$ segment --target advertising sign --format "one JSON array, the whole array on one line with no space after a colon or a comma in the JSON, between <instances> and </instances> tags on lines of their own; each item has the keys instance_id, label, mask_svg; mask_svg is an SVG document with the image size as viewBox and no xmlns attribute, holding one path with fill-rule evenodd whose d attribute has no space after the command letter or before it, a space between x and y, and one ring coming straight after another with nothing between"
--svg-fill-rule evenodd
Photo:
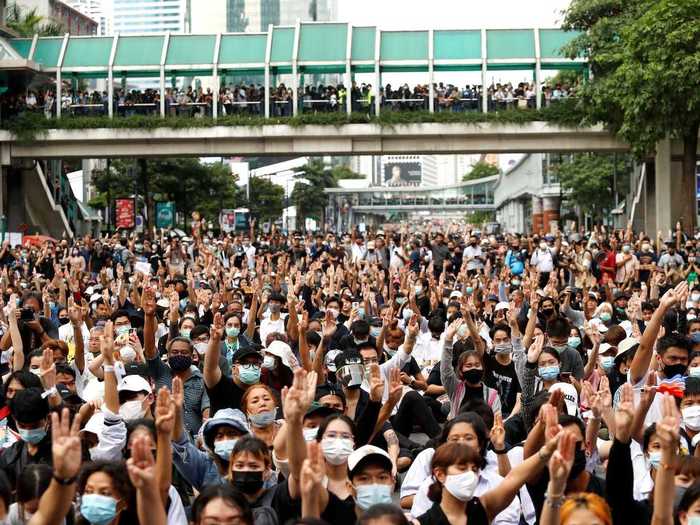
<instances>
[{"instance_id":1,"label":"advertising sign","mask_svg":"<svg viewBox=\"0 0 700 525\"><path fill-rule=\"evenodd\" d=\"M115 223L117 229L133 229L135 226L135 202L133 198L120 198L115 200Z\"/></svg>"},{"instance_id":2,"label":"advertising sign","mask_svg":"<svg viewBox=\"0 0 700 525\"><path fill-rule=\"evenodd\" d=\"M175 224L175 202L156 202L156 228L172 228Z\"/></svg>"},{"instance_id":3,"label":"advertising sign","mask_svg":"<svg viewBox=\"0 0 700 525\"><path fill-rule=\"evenodd\" d=\"M383 178L385 186L419 186L422 180L422 167L420 162L387 162L384 166L384 171Z\"/></svg>"}]
</instances>

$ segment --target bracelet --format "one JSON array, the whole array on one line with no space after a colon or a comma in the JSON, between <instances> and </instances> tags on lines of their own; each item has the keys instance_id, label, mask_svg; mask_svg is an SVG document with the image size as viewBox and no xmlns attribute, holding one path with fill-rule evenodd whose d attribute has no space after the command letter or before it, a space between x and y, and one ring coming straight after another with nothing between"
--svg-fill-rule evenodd
<instances>
[{"instance_id":1,"label":"bracelet","mask_svg":"<svg viewBox=\"0 0 700 525\"><path fill-rule=\"evenodd\" d=\"M49 389L44 391L41 395L41 398L44 399L52 395L58 394L58 392L56 386L53 386L53 387Z\"/></svg>"},{"instance_id":2,"label":"bracelet","mask_svg":"<svg viewBox=\"0 0 700 525\"><path fill-rule=\"evenodd\" d=\"M112 365L103 365L103 367L102 367L104 372L114 372L114 366Z\"/></svg>"},{"instance_id":3,"label":"bracelet","mask_svg":"<svg viewBox=\"0 0 700 525\"><path fill-rule=\"evenodd\" d=\"M560 508L563 504L565 497L563 493L558 495L552 495L548 493L545 493L545 502L553 508Z\"/></svg>"},{"instance_id":4,"label":"bracelet","mask_svg":"<svg viewBox=\"0 0 700 525\"><path fill-rule=\"evenodd\" d=\"M76 476L69 478L62 478L58 477L55 473L51 476L56 482L63 486L67 486L72 484L76 482L77 480L77 476Z\"/></svg>"},{"instance_id":5,"label":"bracelet","mask_svg":"<svg viewBox=\"0 0 700 525\"><path fill-rule=\"evenodd\" d=\"M498 450L494 448L493 450L496 455L503 455L507 454L507 450L505 447L502 449Z\"/></svg>"}]
</instances>

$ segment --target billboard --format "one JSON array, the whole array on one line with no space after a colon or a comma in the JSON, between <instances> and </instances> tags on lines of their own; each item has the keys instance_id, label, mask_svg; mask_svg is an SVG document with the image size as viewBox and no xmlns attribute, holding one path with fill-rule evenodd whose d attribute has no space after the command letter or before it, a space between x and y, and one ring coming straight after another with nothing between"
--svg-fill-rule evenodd
<instances>
[{"instance_id":1,"label":"billboard","mask_svg":"<svg viewBox=\"0 0 700 525\"><path fill-rule=\"evenodd\" d=\"M219 219L221 230L226 233L237 231L244 231L249 229L249 210L245 208L238 208L236 209L222 209L219 215Z\"/></svg>"},{"instance_id":2,"label":"billboard","mask_svg":"<svg viewBox=\"0 0 700 525\"><path fill-rule=\"evenodd\" d=\"M175 224L175 202L156 202L156 228L172 228Z\"/></svg>"},{"instance_id":3,"label":"billboard","mask_svg":"<svg viewBox=\"0 0 700 525\"><path fill-rule=\"evenodd\" d=\"M117 229L133 229L135 226L135 200L132 198L118 198L115 202L115 223Z\"/></svg>"},{"instance_id":4,"label":"billboard","mask_svg":"<svg viewBox=\"0 0 700 525\"><path fill-rule=\"evenodd\" d=\"M389 161L384 164L383 169L383 177L384 185L389 186L417 186L421 184L422 180L422 166L420 161L400 162L395 162Z\"/></svg>"}]
</instances>

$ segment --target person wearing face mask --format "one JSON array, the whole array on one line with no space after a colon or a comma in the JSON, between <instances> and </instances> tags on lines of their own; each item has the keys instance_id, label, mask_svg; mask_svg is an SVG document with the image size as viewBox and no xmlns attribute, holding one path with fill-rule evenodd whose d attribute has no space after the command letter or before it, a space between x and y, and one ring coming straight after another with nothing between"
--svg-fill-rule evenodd
<instances>
[{"instance_id":1,"label":"person wearing face mask","mask_svg":"<svg viewBox=\"0 0 700 525\"><path fill-rule=\"evenodd\" d=\"M245 416L240 410L227 408L215 412L213 416L205 422L201 430L205 450L198 449L191 440L187 437L181 424L182 413L180 408L176 421L172 437L173 463L185 478L196 490L200 490L207 485L226 483L226 477L230 472L230 459L235 446L241 438L250 434L250 430Z\"/></svg>"},{"instance_id":2,"label":"person wearing face mask","mask_svg":"<svg viewBox=\"0 0 700 525\"><path fill-rule=\"evenodd\" d=\"M277 420L277 408L275 395L268 385L258 384L247 389L242 398L241 403L242 410L246 413L249 421L251 430L253 435L264 442L271 447L277 434L281 427L282 422Z\"/></svg>"},{"instance_id":3,"label":"person wearing face mask","mask_svg":"<svg viewBox=\"0 0 700 525\"><path fill-rule=\"evenodd\" d=\"M136 512L136 501L134 489L129 479L125 463L109 462L94 462L85 464L81 470L78 485L78 489L80 505L78 510L81 519L91 524L134 523L139 522Z\"/></svg>"},{"instance_id":4,"label":"person wearing face mask","mask_svg":"<svg viewBox=\"0 0 700 525\"><path fill-rule=\"evenodd\" d=\"M584 371L583 362L580 353L576 350L568 346L568 340L571 329L569 322L565 317L557 317L547 322L545 331L547 336L548 341L547 345L559 352L561 372L565 373L569 373L579 381L584 377Z\"/></svg>"},{"instance_id":5,"label":"person wearing face mask","mask_svg":"<svg viewBox=\"0 0 700 525\"><path fill-rule=\"evenodd\" d=\"M559 382L561 368L560 363L560 356L559 352L549 347L544 347L544 336L538 336L528 350L527 355L527 361L524 372L522 389L522 404L523 410L521 411L526 428L532 428L533 421L530 419L533 415L530 407L534 404L537 394L542 391L548 391L555 383Z\"/></svg>"},{"instance_id":6,"label":"person wearing face mask","mask_svg":"<svg viewBox=\"0 0 700 525\"><path fill-rule=\"evenodd\" d=\"M225 330L225 336L222 342L220 351L221 355L226 361L229 369L233 361L233 356L239 348L250 346L251 343L247 336L242 331L242 323L241 316L236 313L228 313L224 316Z\"/></svg>"},{"instance_id":7,"label":"person wearing face mask","mask_svg":"<svg viewBox=\"0 0 700 525\"><path fill-rule=\"evenodd\" d=\"M209 346L205 355L204 364L204 379L211 405L210 411L215 412L223 408L236 408L241 406L242 395L249 386L266 381L261 381L262 365L264 359L257 346L252 345L239 348L234 357L234 362L231 376L225 376L219 366L221 342L224 335L224 324L222 315L218 313L214 317L214 321L210 330Z\"/></svg>"},{"instance_id":8,"label":"person wearing face mask","mask_svg":"<svg viewBox=\"0 0 700 525\"><path fill-rule=\"evenodd\" d=\"M349 485L347 461L355 446L355 423L345 415L337 413L326 417L319 426L316 440L319 442L326 466L326 474L328 478L327 489L335 494L339 500L347 505L350 513L353 509L354 503Z\"/></svg>"},{"instance_id":9,"label":"person wearing face mask","mask_svg":"<svg viewBox=\"0 0 700 525\"><path fill-rule=\"evenodd\" d=\"M125 423L138 419L145 418L152 418L151 407L154 401L151 384L145 378L139 375L126 375L119 383L117 388L119 399L119 414Z\"/></svg>"},{"instance_id":10,"label":"person wearing face mask","mask_svg":"<svg viewBox=\"0 0 700 525\"><path fill-rule=\"evenodd\" d=\"M520 401L521 388L519 377L523 375L526 357L522 344L517 323L497 324L490 331L490 335L493 345L493 352L483 354L485 373L485 383L498 391L502 406L502 411L506 419L511 414L518 414L520 410Z\"/></svg>"},{"instance_id":11,"label":"person wearing face mask","mask_svg":"<svg viewBox=\"0 0 700 525\"><path fill-rule=\"evenodd\" d=\"M452 365L453 340L456 333L463 323L463 319L457 319L446 329L442 356L440 363L440 374L442 382L450 399L450 412L448 416L448 420L454 417L459 412L463 405L467 403L472 399L482 399L496 413L501 413L501 401L497 390L489 387L483 382L484 374L484 367L480 354L474 350L468 350L462 353L458 359L456 369Z\"/></svg>"},{"instance_id":12,"label":"person wearing face mask","mask_svg":"<svg viewBox=\"0 0 700 525\"><path fill-rule=\"evenodd\" d=\"M700 378L694 377L687 377L682 399L680 403L680 408L682 419L682 426L680 430L681 439L687 446L689 454L693 455L697 446L700 441Z\"/></svg>"},{"instance_id":13,"label":"person wearing face mask","mask_svg":"<svg viewBox=\"0 0 700 525\"><path fill-rule=\"evenodd\" d=\"M427 512L416 518L421 525L443 525L450 524L473 525L485 525L492 522L498 514L507 508L527 479L541 471L556 447L556 440L552 440L544 446L538 454L533 455L511 470L510 474L497 486L476 497L475 493L479 482L479 470L482 464L480 455L476 449L459 442L449 442L442 445L436 450L431 463L431 470L433 482L428 493L433 505Z\"/></svg>"},{"instance_id":14,"label":"person wearing face mask","mask_svg":"<svg viewBox=\"0 0 700 525\"><path fill-rule=\"evenodd\" d=\"M285 387L291 386L293 378L293 370L300 366L297 359L289 345L285 342L279 339L275 339L269 343L263 351L264 356L262 366L267 372L267 384L275 390L280 391ZM279 336L284 336L284 334L273 334Z\"/></svg>"},{"instance_id":15,"label":"person wearing face mask","mask_svg":"<svg viewBox=\"0 0 700 525\"><path fill-rule=\"evenodd\" d=\"M260 341L264 343L270 333L286 333L285 324L285 319L287 314L282 314L281 310L286 301L284 295L277 293L273 293L269 296L268 303L268 309L269 315L265 316L261 319L259 329Z\"/></svg>"},{"instance_id":16,"label":"person wearing face mask","mask_svg":"<svg viewBox=\"0 0 700 525\"><path fill-rule=\"evenodd\" d=\"M18 480L16 490L16 502L10 505L8 513L8 525L21 525L28 524L38 509L40 499L42 495L48 488L51 482L52 476L52 470L49 465L41 464L30 464L22 473ZM64 519L62 523L66 523Z\"/></svg>"},{"instance_id":17,"label":"person wearing face mask","mask_svg":"<svg viewBox=\"0 0 700 525\"><path fill-rule=\"evenodd\" d=\"M657 384L663 381L687 375L692 345L686 337L677 333L668 333L657 340L657 336L665 316L669 309L681 300L687 292L687 282L681 282L674 288L670 289L661 297L659 304L641 338L630 367L629 374L629 380L636 389L640 389L646 382L652 358L655 356L657 363ZM657 395L654 399L648 411L644 422L647 426L660 419L661 396Z\"/></svg>"},{"instance_id":18,"label":"person wearing face mask","mask_svg":"<svg viewBox=\"0 0 700 525\"><path fill-rule=\"evenodd\" d=\"M630 337L622 340L617 346L616 353L613 362L613 367L607 375L609 382L610 391L614 397L616 392L623 384L627 382L628 371L636 350L639 344L638 338Z\"/></svg>"},{"instance_id":19,"label":"person wearing face mask","mask_svg":"<svg viewBox=\"0 0 700 525\"><path fill-rule=\"evenodd\" d=\"M557 256L561 240L558 234L555 247L550 246L546 239L541 239L535 249L531 249L532 253L529 266L536 267L540 275L539 284L539 288L544 288L548 282L550 273L557 267Z\"/></svg>"},{"instance_id":20,"label":"person wearing face mask","mask_svg":"<svg viewBox=\"0 0 700 525\"><path fill-rule=\"evenodd\" d=\"M48 400L42 396L42 388L28 388L16 392L9 404L12 417L16 424L19 440L4 450L0 457L0 468L14 487L21 474L30 463L42 463L51 464L52 458L51 438L49 432L49 407Z\"/></svg>"}]
</instances>

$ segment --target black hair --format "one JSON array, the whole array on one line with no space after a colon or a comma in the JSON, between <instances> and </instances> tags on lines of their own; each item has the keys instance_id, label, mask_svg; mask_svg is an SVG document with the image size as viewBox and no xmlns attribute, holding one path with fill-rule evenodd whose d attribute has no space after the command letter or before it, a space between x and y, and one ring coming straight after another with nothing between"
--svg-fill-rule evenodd
<instances>
[{"instance_id":1,"label":"black hair","mask_svg":"<svg viewBox=\"0 0 700 525\"><path fill-rule=\"evenodd\" d=\"M321 441L322 437L330 423L335 420L340 420L344 422L348 425L355 440L357 439L357 434L356 427L354 421L347 416L341 413L335 413L329 415L323 420L319 426L317 434L316 439L319 443Z\"/></svg>"},{"instance_id":2,"label":"black hair","mask_svg":"<svg viewBox=\"0 0 700 525\"><path fill-rule=\"evenodd\" d=\"M444 330L445 324L445 320L441 316L433 315L428 322L428 328L431 333L440 333Z\"/></svg>"},{"instance_id":3,"label":"black hair","mask_svg":"<svg viewBox=\"0 0 700 525\"><path fill-rule=\"evenodd\" d=\"M684 397L692 395L696 395L700 394L700 378L696 377L687 377L685 382Z\"/></svg>"},{"instance_id":4,"label":"black hair","mask_svg":"<svg viewBox=\"0 0 700 525\"><path fill-rule=\"evenodd\" d=\"M460 379L463 379L462 374L462 368L467 359L471 357L476 357L480 361L483 370L483 359L482 355L475 350L467 350L462 352L459 357L457 363L457 374Z\"/></svg>"},{"instance_id":5,"label":"black hair","mask_svg":"<svg viewBox=\"0 0 700 525\"><path fill-rule=\"evenodd\" d=\"M546 329L545 331L548 337L564 337L568 338L570 333L570 324L567 318L561 317L557 317L547 322Z\"/></svg>"},{"instance_id":6,"label":"black hair","mask_svg":"<svg viewBox=\"0 0 700 525\"><path fill-rule=\"evenodd\" d=\"M482 399L474 398L469 400L460 407L460 412L472 412L477 414L481 417L487 428L489 431L493 426L494 418L493 409Z\"/></svg>"},{"instance_id":7,"label":"black hair","mask_svg":"<svg viewBox=\"0 0 700 525\"><path fill-rule=\"evenodd\" d=\"M209 334L209 329L206 325L198 324L191 330L190 335L190 339L193 340L204 334Z\"/></svg>"},{"instance_id":8,"label":"black hair","mask_svg":"<svg viewBox=\"0 0 700 525\"><path fill-rule=\"evenodd\" d=\"M432 444L434 448L438 448L442 444L446 443L450 432L455 425L459 423L465 423L471 425L477 437L480 449L479 453L482 459L482 463L479 468L484 468L486 461L486 457L487 447L489 443L489 436L488 429L483 419L478 413L472 412L462 412L446 423L439 437Z\"/></svg>"},{"instance_id":9,"label":"black hair","mask_svg":"<svg viewBox=\"0 0 700 525\"><path fill-rule=\"evenodd\" d=\"M18 382L25 388L43 388L41 382L40 378L36 375L26 370L18 370L11 373L6 379L4 383L4 391L5 393L11 381L14 380Z\"/></svg>"},{"instance_id":10,"label":"black hair","mask_svg":"<svg viewBox=\"0 0 700 525\"><path fill-rule=\"evenodd\" d=\"M16 488L16 498L18 503L25 503L35 499L39 499L48 488L52 477L52 469L48 464L28 464L18 476Z\"/></svg>"},{"instance_id":11,"label":"black hair","mask_svg":"<svg viewBox=\"0 0 700 525\"><path fill-rule=\"evenodd\" d=\"M559 425L563 427L574 425L578 427L584 440L586 436L586 431L585 426L583 422L580 418L564 413L560 413L558 417Z\"/></svg>"},{"instance_id":12,"label":"black hair","mask_svg":"<svg viewBox=\"0 0 700 525\"><path fill-rule=\"evenodd\" d=\"M315 346L317 347L321 342L321 337L317 332L313 331L307 331L306 336L306 340L309 345Z\"/></svg>"},{"instance_id":13,"label":"black hair","mask_svg":"<svg viewBox=\"0 0 700 525\"><path fill-rule=\"evenodd\" d=\"M540 355L547 354L553 356L560 364L561 360L561 357L558 351L551 347L545 347L540 354Z\"/></svg>"},{"instance_id":14,"label":"black hair","mask_svg":"<svg viewBox=\"0 0 700 525\"><path fill-rule=\"evenodd\" d=\"M130 441L131 436L137 429L142 428L146 429L150 434L154 444L157 442L157 435L156 430L155 423L152 419L140 418L135 420L129 421L126 426L127 428L127 432L125 444L125 447L128 451L128 445Z\"/></svg>"},{"instance_id":15,"label":"black hair","mask_svg":"<svg viewBox=\"0 0 700 525\"><path fill-rule=\"evenodd\" d=\"M27 301L31 299L35 299L38 303L40 311L43 309L43 301L41 293L34 291L26 291L22 293L20 304L24 306Z\"/></svg>"},{"instance_id":16,"label":"black hair","mask_svg":"<svg viewBox=\"0 0 700 525\"><path fill-rule=\"evenodd\" d=\"M205 485L194 501L191 508L192 522L196 524L201 520L202 514L206 506L212 501L218 499L222 499L232 506L237 507L240 512L240 519L247 525L253 525L254 521L253 514L249 503L243 494L228 484L218 485Z\"/></svg>"},{"instance_id":17,"label":"black hair","mask_svg":"<svg viewBox=\"0 0 700 525\"><path fill-rule=\"evenodd\" d=\"M382 518L384 522L388 522L392 525L408 525L409 522L401 509L395 505L391 504L379 504L371 506L361 517L358 522L359 525L368 525L375 520Z\"/></svg>"},{"instance_id":18,"label":"black hair","mask_svg":"<svg viewBox=\"0 0 700 525\"><path fill-rule=\"evenodd\" d=\"M689 357L692 350L692 342L686 337L677 333L671 333L662 337L657 341L656 350L657 354L663 356L668 349L672 347L680 348L687 351Z\"/></svg>"},{"instance_id":19,"label":"black hair","mask_svg":"<svg viewBox=\"0 0 700 525\"><path fill-rule=\"evenodd\" d=\"M353 322L350 328L351 333L355 336L363 338L369 334L370 328L369 324L366 320L360 319Z\"/></svg>"},{"instance_id":20,"label":"black hair","mask_svg":"<svg viewBox=\"0 0 700 525\"><path fill-rule=\"evenodd\" d=\"M110 315L110 319L113 323L114 322L119 318L121 317L125 317L131 321L130 315L128 311L124 309L119 309L112 313L111 317Z\"/></svg>"},{"instance_id":21,"label":"black hair","mask_svg":"<svg viewBox=\"0 0 700 525\"><path fill-rule=\"evenodd\" d=\"M16 422L29 424L37 422L48 417L49 411L49 407L48 400L42 396L42 390L39 388L31 387L17 392L14 397L10 400L9 405L12 416Z\"/></svg>"},{"instance_id":22,"label":"black hair","mask_svg":"<svg viewBox=\"0 0 700 525\"><path fill-rule=\"evenodd\" d=\"M647 427L644 431L643 438L643 446L642 450L647 453L648 448L651 438L656 432L656 423L653 423Z\"/></svg>"},{"instance_id":23,"label":"black hair","mask_svg":"<svg viewBox=\"0 0 700 525\"><path fill-rule=\"evenodd\" d=\"M58 364L57 366L56 364L56 374L63 374L70 375L74 378L76 378L76 374L75 369L67 365L62 364Z\"/></svg>"},{"instance_id":24,"label":"black hair","mask_svg":"<svg viewBox=\"0 0 700 525\"><path fill-rule=\"evenodd\" d=\"M231 454L231 458L243 452L249 452L255 456L262 458L264 460L266 467L271 465L272 462L269 448L265 442L258 438L251 435L245 435L237 440Z\"/></svg>"},{"instance_id":25,"label":"black hair","mask_svg":"<svg viewBox=\"0 0 700 525\"><path fill-rule=\"evenodd\" d=\"M496 331L502 331L506 333L509 338L511 337L511 329L509 325L504 323L500 323L495 325L491 328L489 334L492 340L493 339Z\"/></svg>"},{"instance_id":26,"label":"black hair","mask_svg":"<svg viewBox=\"0 0 700 525\"><path fill-rule=\"evenodd\" d=\"M695 482L686 489L678 505L677 512L687 512L694 502L700 498L700 480L696 480Z\"/></svg>"},{"instance_id":27,"label":"black hair","mask_svg":"<svg viewBox=\"0 0 700 525\"><path fill-rule=\"evenodd\" d=\"M78 490L81 495L84 493L89 478L95 473L101 472L110 477L115 490L127 504L128 510L133 510L136 508L135 501L135 491L129 479L125 462L101 461L83 463L78 481Z\"/></svg>"}]
</instances>

